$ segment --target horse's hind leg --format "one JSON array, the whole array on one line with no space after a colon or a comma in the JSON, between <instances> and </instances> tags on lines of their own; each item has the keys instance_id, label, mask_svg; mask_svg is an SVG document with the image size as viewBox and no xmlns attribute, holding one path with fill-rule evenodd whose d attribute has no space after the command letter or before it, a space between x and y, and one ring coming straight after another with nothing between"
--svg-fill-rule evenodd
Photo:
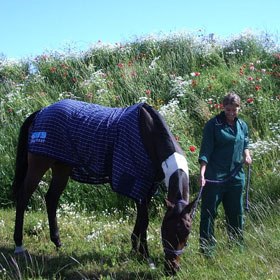
<instances>
[{"instance_id":1,"label":"horse's hind leg","mask_svg":"<svg viewBox=\"0 0 280 280\"><path fill-rule=\"evenodd\" d=\"M56 162L52 167L52 179L50 187L45 197L46 201L48 216L50 232L50 238L52 242L57 246L55 247L60 247L61 243L57 223L56 212L58 203L60 196L65 188L67 184L72 168L71 166L58 162Z\"/></svg>"},{"instance_id":2,"label":"horse's hind leg","mask_svg":"<svg viewBox=\"0 0 280 280\"><path fill-rule=\"evenodd\" d=\"M16 198L16 214L14 235L14 239L16 246L15 253L21 253L25 251L22 246L23 232L24 212L28 204L30 198L37 187L41 179L45 173L50 167L51 159L46 158L28 153L28 167L27 172L21 187L18 191Z\"/></svg>"}]
</instances>

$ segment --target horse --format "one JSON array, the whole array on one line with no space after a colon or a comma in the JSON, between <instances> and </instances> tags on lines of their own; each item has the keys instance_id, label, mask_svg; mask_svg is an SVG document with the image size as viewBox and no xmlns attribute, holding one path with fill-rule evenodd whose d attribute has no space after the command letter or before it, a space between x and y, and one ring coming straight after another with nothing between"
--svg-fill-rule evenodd
<instances>
[{"instance_id":1,"label":"horse","mask_svg":"<svg viewBox=\"0 0 280 280\"><path fill-rule=\"evenodd\" d=\"M176 274L180 267L180 258L186 244L191 228L191 211L194 203L189 203L189 173L187 161L181 148L162 117L157 110L145 103L138 104L121 108L112 108L80 101L65 99L52 104L30 115L21 126L18 141L13 187L16 204L15 226L14 230L15 254L19 255L26 254L23 245L23 232L24 214L30 198L47 170L52 169L52 178L49 188L45 196L50 234L50 238L57 248L62 246L57 223L56 212L60 196L66 187L69 177L79 182L92 184L109 183L114 191L131 198L136 202L137 215L135 225L131 236L132 250L141 254L154 270L155 266L151 260L147 242L147 230L149 222L148 211L148 206L160 183L164 178L168 193L165 200L167 208L161 227L162 244L165 256L165 270L167 274ZM125 138L122 145L121 137ZM124 162L128 166L121 166ZM100 162L102 166L96 167ZM98 144L94 142L97 138ZM109 139L106 143L105 138Z\"/></svg>"}]
</instances>

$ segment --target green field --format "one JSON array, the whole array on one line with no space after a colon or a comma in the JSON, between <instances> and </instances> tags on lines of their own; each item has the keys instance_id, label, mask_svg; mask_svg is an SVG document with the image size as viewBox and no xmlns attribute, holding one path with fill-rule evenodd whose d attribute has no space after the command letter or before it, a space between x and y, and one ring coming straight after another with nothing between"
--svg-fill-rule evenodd
<instances>
[{"instance_id":1,"label":"green field","mask_svg":"<svg viewBox=\"0 0 280 280\"><path fill-rule=\"evenodd\" d=\"M150 213L151 219L148 235L151 256L156 265L157 270L150 270L147 264L138 256L130 252L130 237L134 224L136 212L134 202L112 192L109 186L82 185L71 180L61 198L58 213L63 248L57 251L49 239L44 197L51 178L50 172L45 175L29 204L24 226L24 245L29 253L24 260L14 256L13 230L15 209L11 191L14 169L18 133L23 120L31 113L61 99L70 98L113 107L122 107L145 101L154 107L162 114L184 151L190 167L191 197L195 198L199 190L198 181L198 156L204 126L207 120L221 111L222 98L226 93L237 92L243 101L240 116L248 125L250 134L250 148L253 160L251 175L250 195L251 213L246 213L245 226L245 252L229 247L225 230L222 207L216 222L218 244L213 261L206 259L198 253L199 209L196 214L188 245L182 257L182 268L175 279L280 279L279 217L280 203L279 173L280 169L279 151L280 129L280 48L268 33L253 34L243 33L228 40L209 40L208 35L189 34L172 34L160 37L149 36L140 40L119 45L98 43L86 52L78 53L73 50L45 53L37 57L18 61L0 58L0 182L1 186L0 201L0 279L165 279L163 267L164 256L161 243L160 228L165 211L164 199L167 194L162 190L152 200Z\"/></svg>"}]
</instances>

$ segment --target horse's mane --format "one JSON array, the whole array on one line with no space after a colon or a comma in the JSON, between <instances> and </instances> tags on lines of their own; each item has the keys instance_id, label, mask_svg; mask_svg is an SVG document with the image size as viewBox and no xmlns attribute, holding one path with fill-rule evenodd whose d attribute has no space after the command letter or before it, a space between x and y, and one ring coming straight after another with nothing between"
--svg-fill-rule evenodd
<instances>
[{"instance_id":1,"label":"horse's mane","mask_svg":"<svg viewBox=\"0 0 280 280\"><path fill-rule=\"evenodd\" d=\"M153 120L155 125L154 126L158 134L159 133L164 135L168 135L169 137L173 137L173 136L168 127L165 121L158 111L151 106L145 103L143 106L148 112L151 116Z\"/></svg>"},{"instance_id":2,"label":"horse's mane","mask_svg":"<svg viewBox=\"0 0 280 280\"><path fill-rule=\"evenodd\" d=\"M164 119L156 109L147 104L142 105L150 115L153 121L154 125L153 124L154 129L153 133L156 137L154 138L157 139L156 144L157 146L161 146L162 147L161 151L164 158L165 159L173 153L176 152L183 154L183 152L181 148L177 142L174 136L171 132L167 125L167 124Z\"/></svg>"}]
</instances>

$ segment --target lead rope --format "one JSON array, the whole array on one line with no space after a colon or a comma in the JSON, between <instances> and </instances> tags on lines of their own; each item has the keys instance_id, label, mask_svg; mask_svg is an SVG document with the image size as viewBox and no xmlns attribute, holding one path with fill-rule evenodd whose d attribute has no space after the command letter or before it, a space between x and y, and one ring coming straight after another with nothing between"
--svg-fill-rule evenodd
<instances>
[{"instance_id":1,"label":"lead rope","mask_svg":"<svg viewBox=\"0 0 280 280\"><path fill-rule=\"evenodd\" d=\"M247 177L246 192L245 201L246 199L244 210L245 208L245 211L249 213L250 212L249 197L249 191L250 183L251 169L249 164L248 166L247 173Z\"/></svg>"},{"instance_id":2,"label":"lead rope","mask_svg":"<svg viewBox=\"0 0 280 280\"><path fill-rule=\"evenodd\" d=\"M205 181L207 182L220 184L228 181L232 178L234 178L239 170L241 169L243 163L239 164L228 177L222 180L214 180L206 179ZM250 176L250 166L248 165L247 179L246 194L246 204L244 208L248 213L250 211L249 206L249 194ZM194 215L197 209L199 201L201 197L203 190L204 187L202 186L201 185L199 193L195 201L194 205L193 210L190 216L191 220L194 220Z\"/></svg>"}]
</instances>

